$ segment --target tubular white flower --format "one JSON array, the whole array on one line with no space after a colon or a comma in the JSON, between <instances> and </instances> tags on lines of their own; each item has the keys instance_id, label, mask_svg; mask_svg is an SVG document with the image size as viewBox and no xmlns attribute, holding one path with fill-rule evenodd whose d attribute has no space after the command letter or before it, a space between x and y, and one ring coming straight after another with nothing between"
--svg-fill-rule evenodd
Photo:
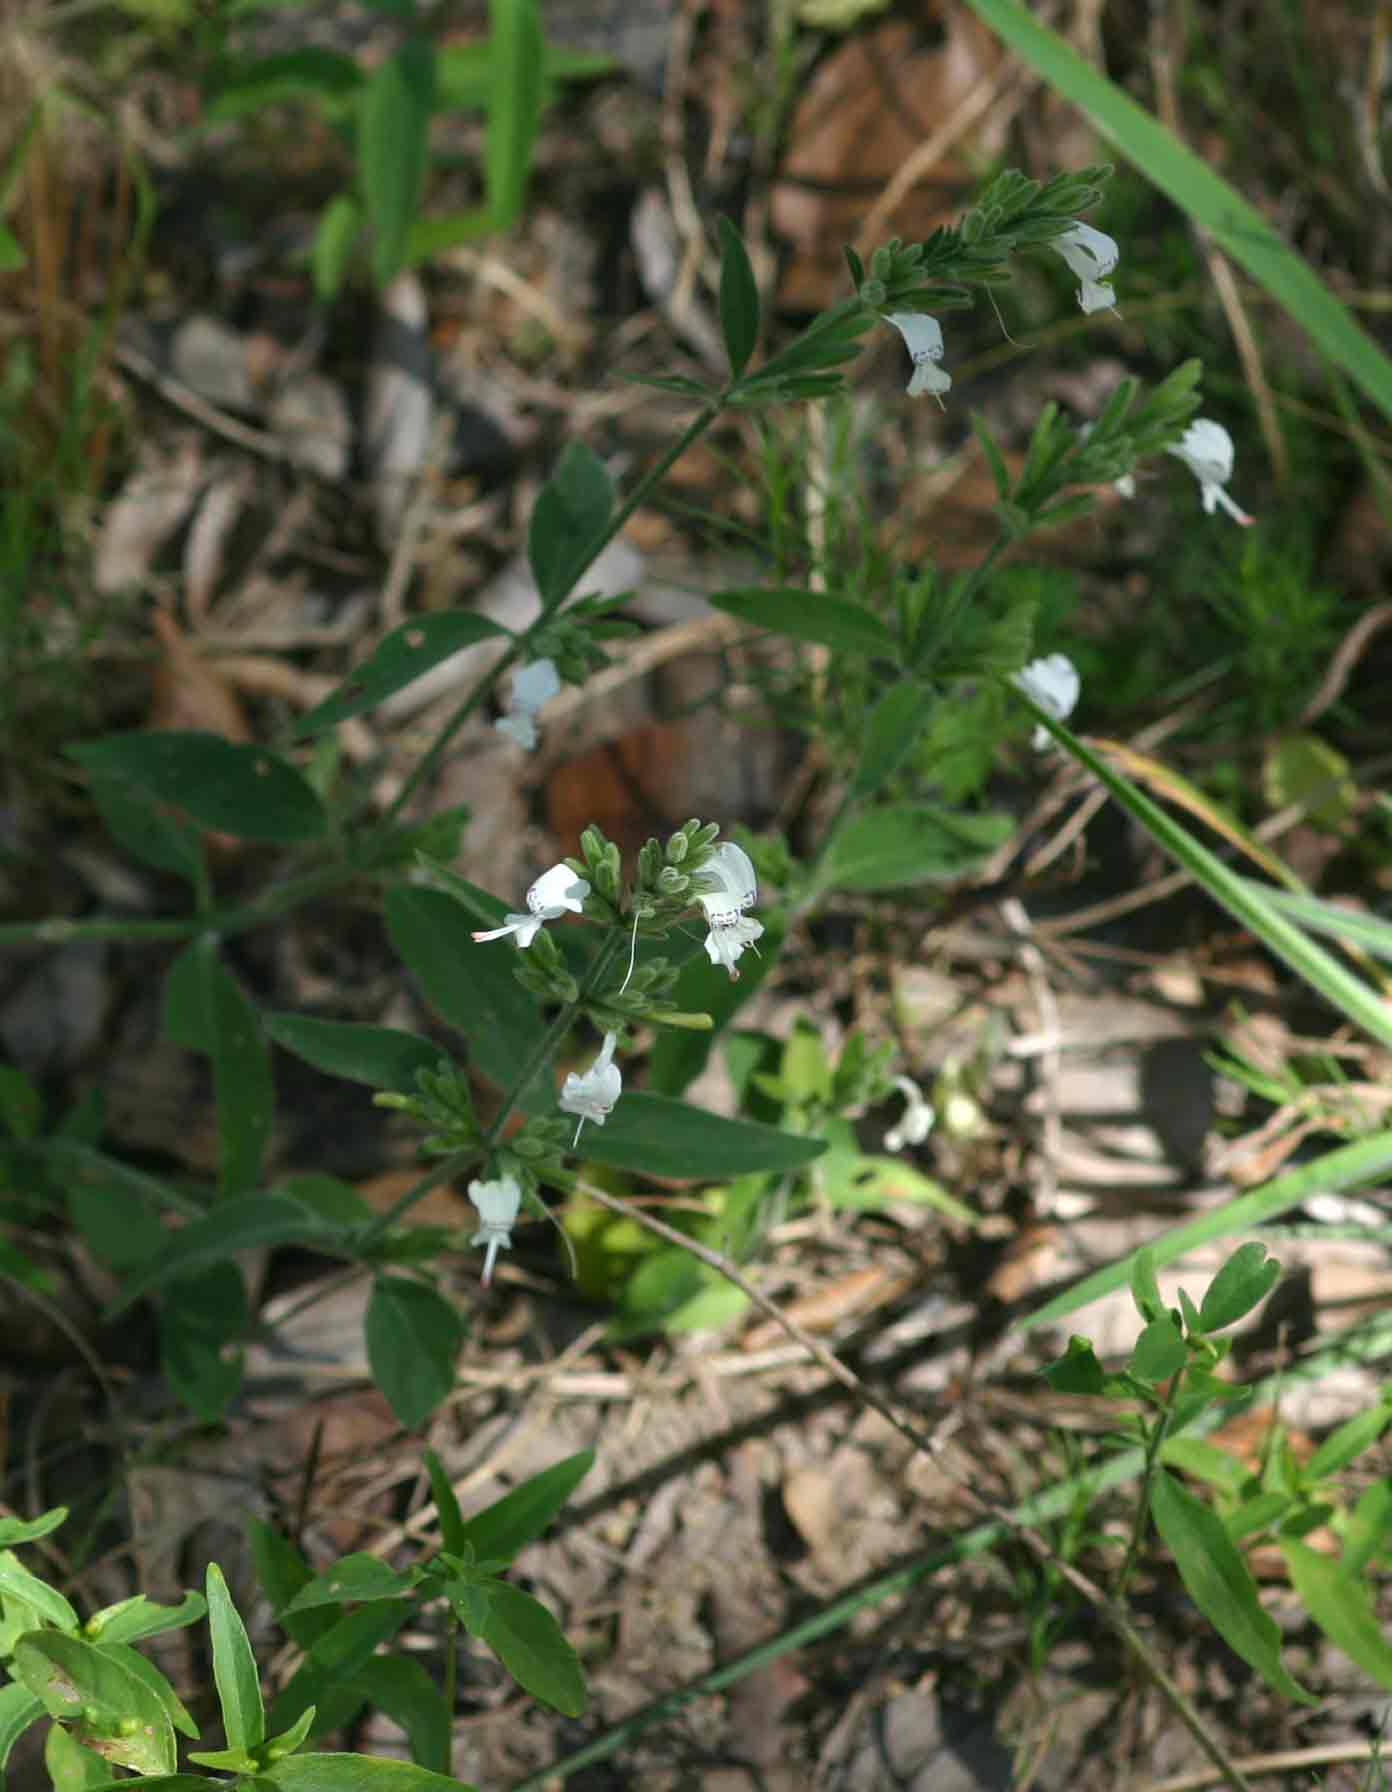
<instances>
[{"instance_id":1,"label":"tubular white flower","mask_svg":"<svg viewBox=\"0 0 1392 1792\"><path fill-rule=\"evenodd\" d=\"M1240 526L1251 526L1255 519L1236 505L1224 488L1233 471L1234 447L1230 435L1222 425L1210 419L1198 418L1191 423L1180 440L1167 448L1166 452L1182 460L1200 484L1203 509L1210 515L1220 505Z\"/></svg>"},{"instance_id":2,"label":"tubular white flower","mask_svg":"<svg viewBox=\"0 0 1392 1792\"><path fill-rule=\"evenodd\" d=\"M540 711L561 689L561 682L554 661L544 658L529 663L514 673L509 711L493 725L525 750L534 750L538 740L536 718Z\"/></svg>"},{"instance_id":3,"label":"tubular white flower","mask_svg":"<svg viewBox=\"0 0 1392 1792\"><path fill-rule=\"evenodd\" d=\"M698 875L716 887L696 893L705 914L709 929L704 947L712 964L724 965L733 981L739 979L736 962L746 947L751 947L764 932L763 924L743 914L757 900L757 880L752 863L743 849L733 842L724 842L717 848Z\"/></svg>"},{"instance_id":4,"label":"tubular white flower","mask_svg":"<svg viewBox=\"0 0 1392 1792\"><path fill-rule=\"evenodd\" d=\"M906 1147L920 1145L928 1136L936 1120L935 1110L916 1083L905 1075L894 1078L895 1087L905 1096L906 1107L898 1125L887 1132L884 1138L884 1146L887 1151L897 1153Z\"/></svg>"},{"instance_id":5,"label":"tubular white flower","mask_svg":"<svg viewBox=\"0 0 1392 1792\"><path fill-rule=\"evenodd\" d=\"M511 1248L511 1227L515 1223L521 1202L521 1189L516 1177L505 1175L492 1183L476 1180L469 1182L468 1193L479 1215L480 1229L471 1239L472 1246L486 1245L486 1254L481 1277L482 1285L487 1286L491 1280L497 1251Z\"/></svg>"},{"instance_id":6,"label":"tubular white flower","mask_svg":"<svg viewBox=\"0 0 1392 1792\"><path fill-rule=\"evenodd\" d=\"M587 1071L581 1074L572 1071L566 1076L559 1099L560 1110L579 1117L573 1144L578 1142L581 1130L586 1120L602 1126L616 1104L622 1092L622 1073L612 1061L618 1037L614 1032L606 1032L600 1053Z\"/></svg>"},{"instance_id":7,"label":"tubular white flower","mask_svg":"<svg viewBox=\"0 0 1392 1792\"><path fill-rule=\"evenodd\" d=\"M897 329L903 338L914 364L914 372L907 387L908 396L917 396L927 392L937 396L951 389L952 379L940 366L945 351L941 327L935 318L925 313L896 313L887 315L886 321Z\"/></svg>"},{"instance_id":8,"label":"tubular white flower","mask_svg":"<svg viewBox=\"0 0 1392 1792\"><path fill-rule=\"evenodd\" d=\"M490 941L514 933L520 948L529 947L545 922L558 918L567 912L582 913L584 899L590 894L590 882L577 876L567 865L557 864L541 875L530 887L527 893L528 913L508 912L504 925L491 930L473 931L472 938L477 942Z\"/></svg>"},{"instance_id":9,"label":"tubular white flower","mask_svg":"<svg viewBox=\"0 0 1392 1792\"><path fill-rule=\"evenodd\" d=\"M1037 705L1058 721L1066 720L1076 705L1081 689L1080 677L1076 668L1066 655L1057 653L1031 662L1013 676L1012 682ZM1033 747L1038 751L1049 745L1052 737L1042 725L1037 725L1033 739Z\"/></svg>"},{"instance_id":10,"label":"tubular white flower","mask_svg":"<svg viewBox=\"0 0 1392 1792\"><path fill-rule=\"evenodd\" d=\"M1115 306L1115 291L1106 281L1118 264L1119 248L1114 239L1086 223L1076 222L1047 245L1064 259L1070 270L1080 281L1078 300L1084 314Z\"/></svg>"}]
</instances>

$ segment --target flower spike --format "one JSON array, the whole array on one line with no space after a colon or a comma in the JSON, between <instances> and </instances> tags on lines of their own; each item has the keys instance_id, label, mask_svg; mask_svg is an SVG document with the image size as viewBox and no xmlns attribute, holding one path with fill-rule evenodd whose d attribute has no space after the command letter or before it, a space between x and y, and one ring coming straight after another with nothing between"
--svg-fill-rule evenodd
<instances>
[{"instance_id":1,"label":"flower spike","mask_svg":"<svg viewBox=\"0 0 1392 1792\"><path fill-rule=\"evenodd\" d=\"M529 913L508 912L504 925L497 928L472 932L474 942L490 941L513 933L520 948L529 947L545 922L558 918L568 912L581 913L591 887L587 880L578 877L565 864L557 864L544 873L529 887L526 897Z\"/></svg>"}]
</instances>

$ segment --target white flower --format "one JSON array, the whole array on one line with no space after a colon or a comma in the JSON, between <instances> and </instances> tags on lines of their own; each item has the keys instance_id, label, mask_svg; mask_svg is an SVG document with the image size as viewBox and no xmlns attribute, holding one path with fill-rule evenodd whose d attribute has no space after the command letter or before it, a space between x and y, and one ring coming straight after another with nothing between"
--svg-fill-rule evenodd
<instances>
[{"instance_id":1,"label":"white flower","mask_svg":"<svg viewBox=\"0 0 1392 1792\"><path fill-rule=\"evenodd\" d=\"M754 944L764 931L763 924L743 914L757 900L757 880L752 863L743 849L733 842L723 842L697 875L714 883L716 888L697 892L697 899L705 912L708 928L705 948L712 964L724 964L732 980L738 980L736 962L745 948Z\"/></svg>"},{"instance_id":2,"label":"white flower","mask_svg":"<svg viewBox=\"0 0 1392 1792\"><path fill-rule=\"evenodd\" d=\"M1237 506L1224 488L1233 470L1234 449L1231 437L1222 425L1210 419L1198 418L1191 423L1180 440L1167 448L1166 452L1181 459L1200 483L1204 511L1211 514L1219 505L1242 526L1250 526L1255 519Z\"/></svg>"},{"instance_id":3,"label":"white flower","mask_svg":"<svg viewBox=\"0 0 1392 1792\"><path fill-rule=\"evenodd\" d=\"M582 1074L571 1072L566 1076L559 1099L560 1110L579 1117L574 1142L578 1143L581 1129L586 1120L602 1126L619 1099L622 1089L622 1073L612 1062L618 1036L613 1032L606 1032L600 1053L589 1069Z\"/></svg>"},{"instance_id":4,"label":"white flower","mask_svg":"<svg viewBox=\"0 0 1392 1792\"><path fill-rule=\"evenodd\" d=\"M1012 682L1041 709L1058 721L1066 720L1077 703L1081 687L1079 673L1065 654L1058 653L1032 661L1012 677ZM1052 738L1047 730L1040 724L1035 731L1032 744L1037 752L1048 745Z\"/></svg>"},{"instance_id":5,"label":"white flower","mask_svg":"<svg viewBox=\"0 0 1392 1792\"><path fill-rule=\"evenodd\" d=\"M1115 306L1115 291L1106 281L1116 267L1119 259L1118 245L1110 236L1083 222L1077 222L1048 243L1066 262L1070 270L1080 281L1078 298L1084 314Z\"/></svg>"},{"instance_id":6,"label":"white flower","mask_svg":"<svg viewBox=\"0 0 1392 1792\"><path fill-rule=\"evenodd\" d=\"M555 663L549 659L540 659L523 666L514 674L509 712L495 722L495 728L526 750L534 750L538 740L536 718L540 710L561 690L561 683Z\"/></svg>"},{"instance_id":7,"label":"white flower","mask_svg":"<svg viewBox=\"0 0 1392 1792\"><path fill-rule=\"evenodd\" d=\"M470 1241L473 1246L486 1245L486 1254L480 1280L485 1287L490 1283L498 1249L511 1249L511 1227L515 1223L521 1202L521 1189L516 1177L505 1175L492 1183L476 1180L469 1183L468 1193L479 1214L480 1228Z\"/></svg>"},{"instance_id":8,"label":"white flower","mask_svg":"<svg viewBox=\"0 0 1392 1792\"><path fill-rule=\"evenodd\" d=\"M906 1076L899 1076L894 1079L895 1086L904 1096L907 1104L899 1125L887 1132L884 1139L884 1146L887 1151L896 1153L908 1146L917 1146L925 1141L935 1122L935 1111L915 1082Z\"/></svg>"},{"instance_id":9,"label":"white flower","mask_svg":"<svg viewBox=\"0 0 1392 1792\"><path fill-rule=\"evenodd\" d=\"M939 365L945 352L941 327L933 317L925 313L896 313L887 315L886 321L896 328L903 338L914 363L914 371L907 388L908 395L917 396L927 392L938 395L951 389L952 379Z\"/></svg>"},{"instance_id":10,"label":"white flower","mask_svg":"<svg viewBox=\"0 0 1392 1792\"><path fill-rule=\"evenodd\" d=\"M509 912L503 926L494 929L473 932L472 937L476 942L489 941L515 933L519 947L529 947L544 923L568 912L581 913L584 899L590 892L590 884L563 864L557 864L541 875L530 887L527 893L528 914Z\"/></svg>"}]
</instances>

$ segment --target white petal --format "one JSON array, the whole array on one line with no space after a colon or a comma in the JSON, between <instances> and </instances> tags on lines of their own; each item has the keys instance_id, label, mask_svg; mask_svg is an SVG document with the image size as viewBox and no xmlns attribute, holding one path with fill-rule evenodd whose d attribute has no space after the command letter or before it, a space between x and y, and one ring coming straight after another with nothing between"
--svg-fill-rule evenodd
<instances>
[{"instance_id":1,"label":"white petal","mask_svg":"<svg viewBox=\"0 0 1392 1792\"><path fill-rule=\"evenodd\" d=\"M886 320L897 329L903 338L914 363L914 371L907 388L908 395L917 396L925 392L937 394L951 389L952 379L939 365L945 352L941 327L935 318L925 313L896 313L888 315Z\"/></svg>"},{"instance_id":2,"label":"white petal","mask_svg":"<svg viewBox=\"0 0 1392 1792\"><path fill-rule=\"evenodd\" d=\"M1014 675L1013 682L1036 704L1057 720L1065 720L1076 705L1081 689L1080 675L1066 655L1057 653L1034 661Z\"/></svg>"},{"instance_id":3,"label":"white petal","mask_svg":"<svg viewBox=\"0 0 1392 1792\"><path fill-rule=\"evenodd\" d=\"M522 710L510 713L496 720L494 724L495 729L508 737L523 750L533 751L538 743L538 732L532 712Z\"/></svg>"},{"instance_id":4,"label":"white petal","mask_svg":"<svg viewBox=\"0 0 1392 1792\"><path fill-rule=\"evenodd\" d=\"M511 709L536 713L561 690L561 682L555 663L549 659L541 659L529 663L518 670L512 679Z\"/></svg>"},{"instance_id":5,"label":"white petal","mask_svg":"<svg viewBox=\"0 0 1392 1792\"><path fill-rule=\"evenodd\" d=\"M618 1037L611 1032L605 1035L602 1050L588 1070L581 1075L571 1071L565 1079L559 1099L561 1110L601 1126L621 1096L622 1089L622 1073L612 1060Z\"/></svg>"},{"instance_id":6,"label":"white petal","mask_svg":"<svg viewBox=\"0 0 1392 1792\"><path fill-rule=\"evenodd\" d=\"M546 919L554 919L566 912L582 913L584 899L591 891L587 880L580 878L565 864L557 864L538 877L529 888L527 895L528 906L532 913Z\"/></svg>"},{"instance_id":7,"label":"white petal","mask_svg":"<svg viewBox=\"0 0 1392 1792\"><path fill-rule=\"evenodd\" d=\"M737 980L739 975L734 965L746 947L752 947L764 931L763 925L755 919L731 914L727 916L708 915L710 926L704 945L712 965L723 965L728 970L731 980Z\"/></svg>"},{"instance_id":8,"label":"white petal","mask_svg":"<svg viewBox=\"0 0 1392 1792\"><path fill-rule=\"evenodd\" d=\"M521 1189L516 1177L506 1175L496 1180L487 1182L479 1180L471 1181L468 1188L469 1197L478 1212L480 1220L485 1227L506 1230L515 1222L521 1201Z\"/></svg>"},{"instance_id":9,"label":"white petal","mask_svg":"<svg viewBox=\"0 0 1392 1792\"><path fill-rule=\"evenodd\" d=\"M935 1110L925 1098L921 1089L913 1080L905 1076L898 1076L894 1079L896 1088L905 1096L906 1107L898 1125L885 1134L884 1145L889 1152L898 1152L907 1146L921 1144L928 1136L936 1120Z\"/></svg>"},{"instance_id":10,"label":"white petal","mask_svg":"<svg viewBox=\"0 0 1392 1792\"><path fill-rule=\"evenodd\" d=\"M1169 446L1165 451L1182 460L1200 483L1202 504L1206 513L1211 514L1220 506L1242 526L1250 526L1255 520L1235 503L1224 489L1233 469L1234 449L1231 437L1225 428L1214 420L1201 418L1192 422L1179 442Z\"/></svg>"},{"instance_id":11,"label":"white petal","mask_svg":"<svg viewBox=\"0 0 1392 1792\"><path fill-rule=\"evenodd\" d=\"M1078 294L1079 303L1084 314L1089 315L1099 309L1115 309L1115 290L1110 284L1095 282L1084 277L1080 283Z\"/></svg>"},{"instance_id":12,"label":"white petal","mask_svg":"<svg viewBox=\"0 0 1392 1792\"><path fill-rule=\"evenodd\" d=\"M1081 280L1103 281L1114 271L1119 262L1119 248L1114 238L1079 220L1048 244L1065 260L1071 272Z\"/></svg>"},{"instance_id":13,"label":"white petal","mask_svg":"<svg viewBox=\"0 0 1392 1792\"><path fill-rule=\"evenodd\" d=\"M714 914L736 914L754 904L757 898L757 878L751 861L745 851L734 842L724 842L715 851L697 875L715 884L715 889L697 893L697 899L702 905L709 921Z\"/></svg>"}]
</instances>

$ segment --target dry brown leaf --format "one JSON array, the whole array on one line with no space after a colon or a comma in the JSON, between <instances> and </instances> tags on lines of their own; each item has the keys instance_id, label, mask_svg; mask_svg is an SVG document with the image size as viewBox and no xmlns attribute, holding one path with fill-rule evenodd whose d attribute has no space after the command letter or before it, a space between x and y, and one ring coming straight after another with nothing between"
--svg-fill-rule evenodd
<instances>
[{"instance_id":1,"label":"dry brown leaf","mask_svg":"<svg viewBox=\"0 0 1392 1792\"><path fill-rule=\"evenodd\" d=\"M241 704L207 659L201 655L166 611L154 610L151 623L163 649L153 671L149 727L164 730L196 730L215 733L234 743L248 743L253 735Z\"/></svg>"}]
</instances>

